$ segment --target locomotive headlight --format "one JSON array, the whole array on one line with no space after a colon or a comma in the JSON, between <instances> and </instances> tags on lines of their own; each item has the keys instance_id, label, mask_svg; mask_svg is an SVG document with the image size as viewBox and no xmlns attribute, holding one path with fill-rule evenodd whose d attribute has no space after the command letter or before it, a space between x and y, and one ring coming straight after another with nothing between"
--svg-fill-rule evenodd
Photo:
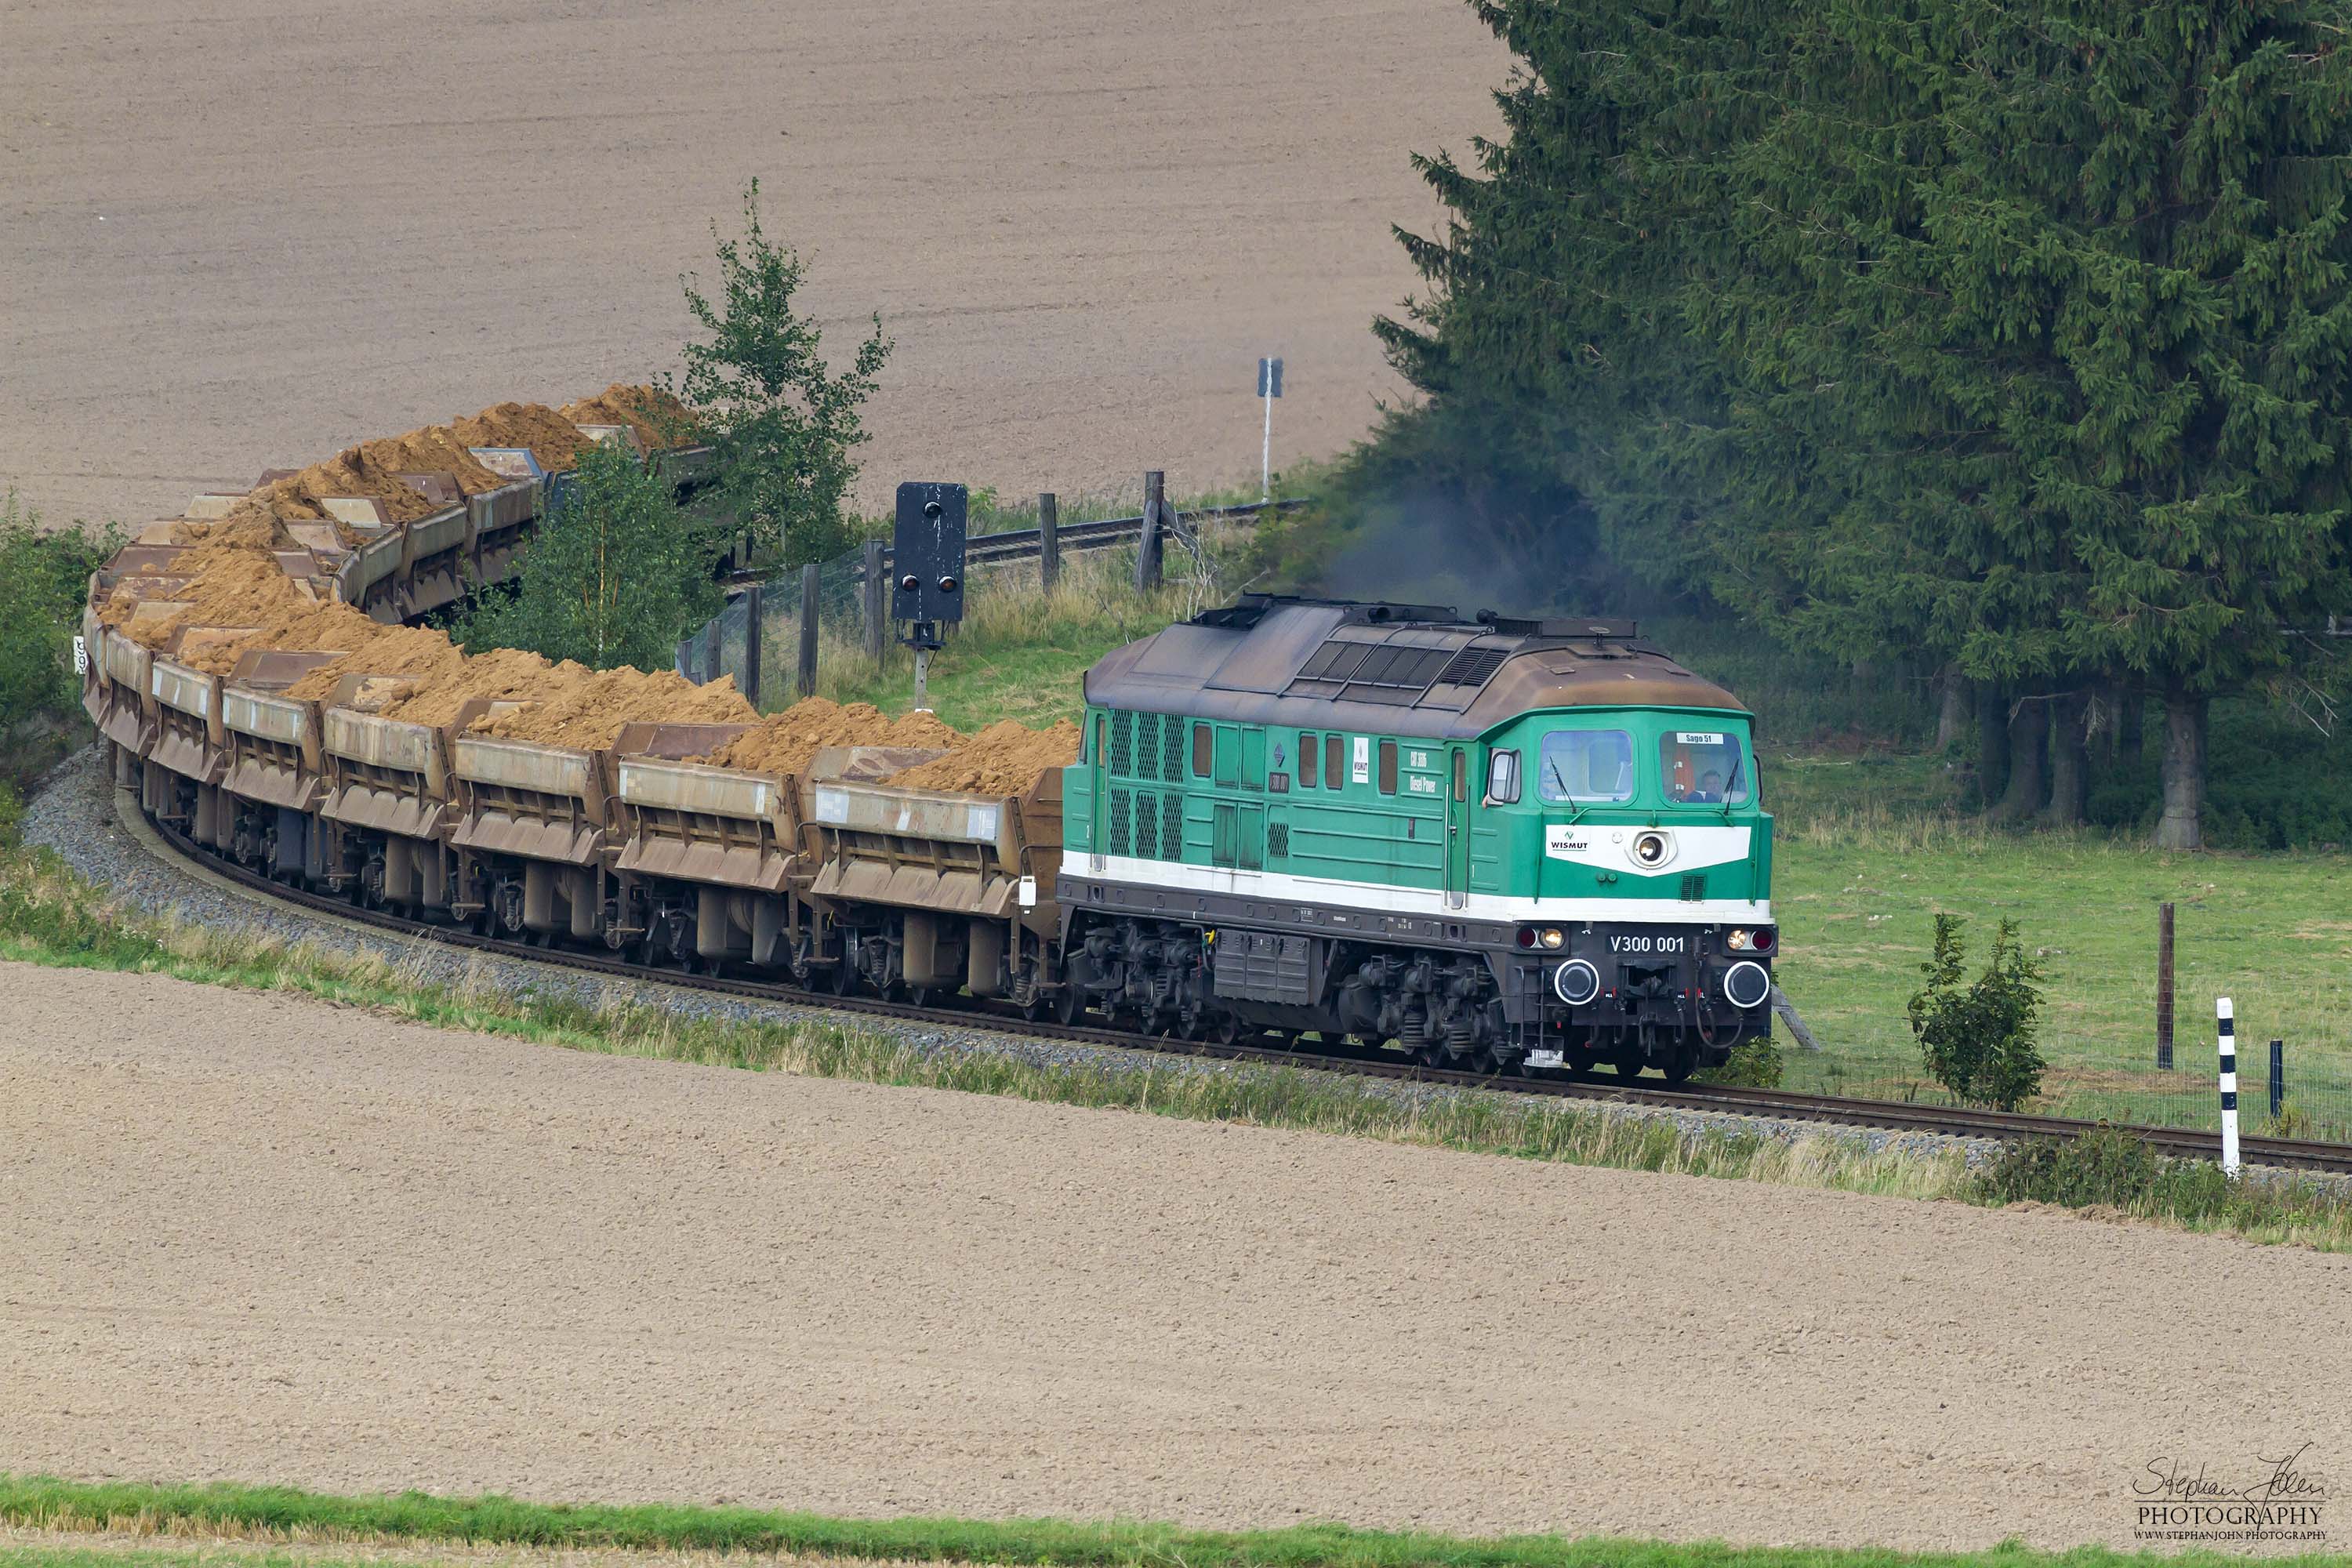
<instances>
[{"instance_id":1,"label":"locomotive headlight","mask_svg":"<svg viewBox=\"0 0 2352 1568\"><path fill-rule=\"evenodd\" d=\"M1635 837L1629 848L1630 857L1637 866L1646 868L1662 867L1670 861L1674 854L1674 840L1669 833L1654 829L1642 832Z\"/></svg>"},{"instance_id":2,"label":"locomotive headlight","mask_svg":"<svg viewBox=\"0 0 2352 1568\"><path fill-rule=\"evenodd\" d=\"M1732 951L1746 951L1750 947L1751 934L1744 929L1734 929L1727 934L1727 947Z\"/></svg>"},{"instance_id":3,"label":"locomotive headlight","mask_svg":"<svg viewBox=\"0 0 2352 1568\"><path fill-rule=\"evenodd\" d=\"M1539 931L1539 940L1541 946L1547 949L1556 950L1561 947L1564 940L1562 931L1556 928L1545 928Z\"/></svg>"}]
</instances>

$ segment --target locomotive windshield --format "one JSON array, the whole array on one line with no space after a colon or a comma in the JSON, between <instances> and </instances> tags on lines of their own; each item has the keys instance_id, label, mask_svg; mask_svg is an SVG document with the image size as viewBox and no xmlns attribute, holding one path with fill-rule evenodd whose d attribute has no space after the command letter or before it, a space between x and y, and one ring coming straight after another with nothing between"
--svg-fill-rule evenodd
<instances>
[{"instance_id":1,"label":"locomotive windshield","mask_svg":"<svg viewBox=\"0 0 2352 1568\"><path fill-rule=\"evenodd\" d=\"M1661 737L1661 774L1667 800L1675 804L1719 805L1746 804L1751 795L1752 768L1747 764L1738 735L1724 731L1666 731Z\"/></svg>"},{"instance_id":2,"label":"locomotive windshield","mask_svg":"<svg viewBox=\"0 0 2352 1568\"><path fill-rule=\"evenodd\" d=\"M1543 740L1538 774L1539 797L1548 802L1591 803L1629 801L1633 794L1633 748L1630 734L1622 730L1549 731Z\"/></svg>"}]
</instances>

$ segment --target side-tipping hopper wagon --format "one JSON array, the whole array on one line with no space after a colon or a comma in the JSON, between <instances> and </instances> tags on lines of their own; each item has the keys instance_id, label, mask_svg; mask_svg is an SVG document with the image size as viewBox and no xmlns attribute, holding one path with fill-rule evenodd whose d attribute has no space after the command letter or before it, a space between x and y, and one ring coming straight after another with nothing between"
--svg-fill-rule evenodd
<instances>
[{"instance_id":1,"label":"side-tipping hopper wagon","mask_svg":"<svg viewBox=\"0 0 2352 1568\"><path fill-rule=\"evenodd\" d=\"M161 656L151 658L149 685L156 718L155 739L142 765L142 805L152 816L180 827L203 844L226 849L230 838L217 788L227 763L220 679Z\"/></svg>"},{"instance_id":2,"label":"side-tipping hopper wagon","mask_svg":"<svg viewBox=\"0 0 2352 1568\"><path fill-rule=\"evenodd\" d=\"M1052 981L1047 952L1060 927L1053 891L1061 859L1061 770L1047 768L1021 794L1003 797L896 788L873 781L936 753L893 752L882 748L837 748L817 752L804 779L810 828L816 843L807 898L830 921L858 972L885 994L939 995L967 988L975 997L1006 997L1025 1007L1036 1006Z\"/></svg>"},{"instance_id":3,"label":"side-tipping hopper wagon","mask_svg":"<svg viewBox=\"0 0 2352 1568\"><path fill-rule=\"evenodd\" d=\"M619 882L613 941L638 944L646 961L712 965L730 959L764 966L789 963L803 979L810 973L812 934L802 918L794 887L801 836L798 790L791 779L677 760L711 753L742 732L744 725L637 725L625 727L614 747L620 847L614 867Z\"/></svg>"},{"instance_id":4,"label":"side-tipping hopper wagon","mask_svg":"<svg viewBox=\"0 0 2352 1568\"><path fill-rule=\"evenodd\" d=\"M228 853L240 863L277 878L317 877L322 870L320 835L314 831L314 814L326 791L321 749L322 715L319 702L287 699L282 693L309 670L342 656L334 651L253 650L244 653L221 685L221 740L225 755L218 790Z\"/></svg>"},{"instance_id":5,"label":"side-tipping hopper wagon","mask_svg":"<svg viewBox=\"0 0 2352 1568\"><path fill-rule=\"evenodd\" d=\"M323 711L320 749L326 788L318 812L323 837L323 880L331 889L349 892L364 904L416 910L449 909L453 892L454 780L448 757L452 742L475 718L519 706L479 698L467 700L446 726L393 720L367 710L380 679L353 674L339 681Z\"/></svg>"}]
</instances>

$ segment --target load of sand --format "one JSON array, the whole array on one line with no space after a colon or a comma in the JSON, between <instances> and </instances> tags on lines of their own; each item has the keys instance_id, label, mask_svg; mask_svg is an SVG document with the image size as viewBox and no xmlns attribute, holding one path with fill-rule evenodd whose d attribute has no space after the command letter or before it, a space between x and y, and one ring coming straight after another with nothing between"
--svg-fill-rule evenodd
<instances>
[{"instance_id":1,"label":"load of sand","mask_svg":"<svg viewBox=\"0 0 2352 1568\"><path fill-rule=\"evenodd\" d=\"M371 496L399 524L430 516L439 504L397 476L447 473L468 497L509 482L472 457L469 447L526 447L549 470L571 468L590 443L571 420L542 405L505 403L450 423L358 444L330 459L257 488L217 521L175 521L165 531L188 547L168 565L170 605L141 603L165 589L159 577L124 578L99 606L101 621L158 653L183 644L179 660L206 674L226 675L250 649L304 650L337 655L305 673L286 693L298 700L325 700L350 677L371 677L357 702L383 717L437 726L452 723L470 700L488 699L527 706L476 721L479 732L542 743L587 748L609 746L622 726L634 721L754 724L759 718L728 678L700 688L672 673L593 668L511 648L468 655L440 630L385 625L334 599L325 579L289 577L274 553L301 549L287 524L327 520L326 499ZM683 407L655 388L617 384L573 406L586 423L625 424L653 446L686 415ZM888 743L937 745L961 739L935 720L893 726L867 708ZM768 746L797 745L806 725L786 724ZM818 744L837 743L853 725L834 727ZM338 537L349 546L364 535L338 523Z\"/></svg>"},{"instance_id":2,"label":"load of sand","mask_svg":"<svg viewBox=\"0 0 2352 1568\"><path fill-rule=\"evenodd\" d=\"M986 728L941 757L905 769L883 781L890 786L978 795L1008 795L1024 793L1044 772L1075 763L1080 749L1081 732L1076 724L1065 720L1044 731L1033 730L1014 721L1003 721Z\"/></svg>"},{"instance_id":3,"label":"load of sand","mask_svg":"<svg viewBox=\"0 0 2352 1568\"><path fill-rule=\"evenodd\" d=\"M649 673L627 667L595 671L568 660L550 669L541 685L541 695L532 706L509 713L478 718L469 727L470 733L586 751L610 747L625 724L635 722L751 724L759 717L728 676L700 687L670 671Z\"/></svg>"},{"instance_id":4,"label":"load of sand","mask_svg":"<svg viewBox=\"0 0 2352 1568\"><path fill-rule=\"evenodd\" d=\"M448 428L453 437L465 447L528 447L544 469L554 472L575 468L583 451L594 444L572 423L544 405L507 402L485 409L472 416L454 419Z\"/></svg>"},{"instance_id":5,"label":"load of sand","mask_svg":"<svg viewBox=\"0 0 2352 1568\"><path fill-rule=\"evenodd\" d=\"M893 721L868 703L842 704L814 696L764 720L716 752L694 760L719 766L782 775L800 773L820 749L836 746L884 746L934 749L951 748L964 743L965 737L927 712L912 712Z\"/></svg>"},{"instance_id":6,"label":"load of sand","mask_svg":"<svg viewBox=\"0 0 2352 1568\"><path fill-rule=\"evenodd\" d=\"M686 405L666 391L650 385L614 383L595 396L564 405L559 411L562 417L578 426L624 425L632 430L641 446L650 452L692 440L693 414Z\"/></svg>"}]
</instances>

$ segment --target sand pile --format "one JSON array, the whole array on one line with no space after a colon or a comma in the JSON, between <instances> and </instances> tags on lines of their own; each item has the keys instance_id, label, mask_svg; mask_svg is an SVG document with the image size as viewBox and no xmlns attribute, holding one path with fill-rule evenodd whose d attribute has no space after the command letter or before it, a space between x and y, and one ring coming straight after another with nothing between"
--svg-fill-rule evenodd
<instances>
[{"instance_id":1,"label":"sand pile","mask_svg":"<svg viewBox=\"0 0 2352 1568\"><path fill-rule=\"evenodd\" d=\"M672 672L647 673L627 667L596 671L567 660L545 674L541 698L533 707L509 714L477 719L470 727L471 733L588 751L610 746L623 726L630 722L752 723L758 716L728 677L700 687Z\"/></svg>"},{"instance_id":2,"label":"sand pile","mask_svg":"<svg viewBox=\"0 0 2352 1568\"><path fill-rule=\"evenodd\" d=\"M322 502L328 498L362 497L376 499L394 524L420 520L439 510L425 494L397 479L393 471L369 459L361 447L353 447L256 492L254 498L281 521L317 521L330 516Z\"/></svg>"},{"instance_id":3,"label":"sand pile","mask_svg":"<svg viewBox=\"0 0 2352 1568\"><path fill-rule=\"evenodd\" d=\"M340 456L345 465L390 475L404 473L452 473L461 492L470 497L510 482L481 463L448 426L426 426L398 437L367 441Z\"/></svg>"},{"instance_id":4,"label":"sand pile","mask_svg":"<svg viewBox=\"0 0 2352 1568\"><path fill-rule=\"evenodd\" d=\"M567 404L559 411L562 418L575 425L625 425L634 432L642 446L651 451L691 440L692 413L677 398L655 386L615 383L593 397Z\"/></svg>"},{"instance_id":5,"label":"sand pile","mask_svg":"<svg viewBox=\"0 0 2352 1568\"><path fill-rule=\"evenodd\" d=\"M467 447L528 447L543 468L555 472L576 468L581 451L593 443L554 410L541 405L508 402L483 410L476 416L453 420L448 429L455 438Z\"/></svg>"},{"instance_id":6,"label":"sand pile","mask_svg":"<svg viewBox=\"0 0 2352 1568\"><path fill-rule=\"evenodd\" d=\"M822 698L808 698L763 721L715 752L694 760L730 768L781 774L801 772L818 751L830 746L867 745L933 748L950 748L964 743L965 737L928 713L910 713L893 721L866 702L842 705Z\"/></svg>"},{"instance_id":7,"label":"sand pile","mask_svg":"<svg viewBox=\"0 0 2352 1568\"><path fill-rule=\"evenodd\" d=\"M891 786L1000 796L1025 792L1044 771L1074 763L1079 752L1081 733L1076 724L1065 720L1042 731L1030 729L1013 720L989 726L947 755L904 770L884 781Z\"/></svg>"}]
</instances>

